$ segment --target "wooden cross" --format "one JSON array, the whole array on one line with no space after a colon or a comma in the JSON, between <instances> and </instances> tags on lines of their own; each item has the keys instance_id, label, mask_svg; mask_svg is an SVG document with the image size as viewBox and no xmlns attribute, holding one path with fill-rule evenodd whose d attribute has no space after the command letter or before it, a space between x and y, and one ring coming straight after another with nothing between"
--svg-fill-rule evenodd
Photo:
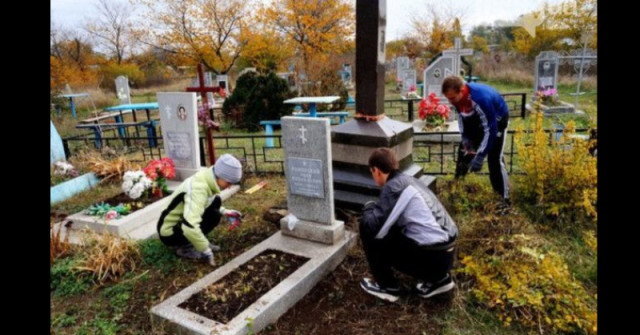
<instances>
[{"instance_id":1,"label":"wooden cross","mask_svg":"<svg viewBox=\"0 0 640 335\"><path fill-rule=\"evenodd\" d=\"M209 108L207 94L205 93L210 92L215 93L220 91L220 87L209 87L205 86L204 79L204 75L201 62L197 66L199 86L195 87L187 87L186 90L188 92L194 92L199 93L202 99L203 106L205 106L205 108ZM207 111L205 114L205 124L206 136L209 158L210 156L210 163L211 165L215 164L215 152L214 145L212 139L212 134L211 130L209 126L209 114Z\"/></svg>"}]
</instances>

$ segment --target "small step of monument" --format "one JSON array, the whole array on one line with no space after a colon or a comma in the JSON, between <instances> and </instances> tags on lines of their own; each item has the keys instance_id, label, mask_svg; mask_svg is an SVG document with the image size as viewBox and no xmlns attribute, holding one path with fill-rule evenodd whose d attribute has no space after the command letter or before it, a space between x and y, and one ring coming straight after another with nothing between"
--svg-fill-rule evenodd
<instances>
[{"instance_id":1,"label":"small step of monument","mask_svg":"<svg viewBox=\"0 0 640 335\"><path fill-rule=\"evenodd\" d=\"M321 280L338 266L345 258L349 249L355 245L357 234L345 230L345 235L338 243L331 245L308 241L286 236L279 232L214 271L178 293L152 308L150 312L154 329L160 329L164 332L174 334L214 334L237 335L258 332L270 324L275 322L301 299ZM213 284L262 252L269 249L273 249L308 258L307 262L231 320L225 324L178 307L192 296ZM252 320L249 329L248 320Z\"/></svg>"},{"instance_id":2,"label":"small step of monument","mask_svg":"<svg viewBox=\"0 0 640 335\"><path fill-rule=\"evenodd\" d=\"M436 177L432 175L426 175L426 174L422 176L419 179L423 184L427 186L430 190L434 192L435 195L436 191Z\"/></svg>"},{"instance_id":3,"label":"small step of monument","mask_svg":"<svg viewBox=\"0 0 640 335\"><path fill-rule=\"evenodd\" d=\"M362 210L364 204L370 201L378 201L379 197L377 196L364 195L360 193L352 192L344 190L334 190L334 198L337 208L344 208L353 210L358 211Z\"/></svg>"},{"instance_id":4,"label":"small step of monument","mask_svg":"<svg viewBox=\"0 0 640 335\"><path fill-rule=\"evenodd\" d=\"M562 101L562 106L556 107L543 107L542 110L544 112L544 116L551 116L563 114L569 114L586 115L585 111L580 110L576 110L573 104L567 103ZM534 108L532 104L529 103L525 105L525 109L530 113Z\"/></svg>"},{"instance_id":5,"label":"small step of monument","mask_svg":"<svg viewBox=\"0 0 640 335\"><path fill-rule=\"evenodd\" d=\"M364 204L370 201L378 201L380 196L374 195L366 195L361 193L344 190L340 190L336 189L334 192L334 198L337 208L343 208L358 211L362 210ZM436 177L431 175L423 175L418 179L436 194Z\"/></svg>"}]
</instances>

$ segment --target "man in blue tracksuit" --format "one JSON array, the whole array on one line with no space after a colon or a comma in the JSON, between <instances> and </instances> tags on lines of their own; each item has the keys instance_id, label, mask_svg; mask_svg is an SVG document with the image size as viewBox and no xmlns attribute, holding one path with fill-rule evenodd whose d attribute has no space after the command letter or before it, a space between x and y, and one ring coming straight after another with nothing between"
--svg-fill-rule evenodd
<instances>
[{"instance_id":1,"label":"man in blue tracksuit","mask_svg":"<svg viewBox=\"0 0 640 335\"><path fill-rule=\"evenodd\" d=\"M509 206L508 174L503 159L503 153L508 123L508 108L502 96L493 88L487 85L475 83L465 83L459 76L449 76L443 81L442 92L458 112L458 122L462 139L458 153L458 163L456 169L456 178L464 176L468 171L477 172L481 170L486 156L487 158L491 184L493 188L503 199L503 205Z\"/></svg>"}]
</instances>

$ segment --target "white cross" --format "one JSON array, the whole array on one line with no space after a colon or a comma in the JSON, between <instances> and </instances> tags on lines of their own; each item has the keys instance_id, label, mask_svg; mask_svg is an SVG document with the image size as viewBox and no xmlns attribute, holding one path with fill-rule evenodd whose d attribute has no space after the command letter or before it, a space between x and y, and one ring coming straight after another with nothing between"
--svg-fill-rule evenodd
<instances>
[{"instance_id":1,"label":"white cross","mask_svg":"<svg viewBox=\"0 0 640 335\"><path fill-rule=\"evenodd\" d=\"M301 133L301 135L299 137L302 141L303 144L306 144L307 139L305 137L305 132L308 130L302 126L299 129L299 130Z\"/></svg>"},{"instance_id":2,"label":"white cross","mask_svg":"<svg viewBox=\"0 0 640 335\"><path fill-rule=\"evenodd\" d=\"M172 110L171 106L167 105L165 107L165 112L167 116L168 120L171 120L171 108Z\"/></svg>"},{"instance_id":3,"label":"white cross","mask_svg":"<svg viewBox=\"0 0 640 335\"><path fill-rule=\"evenodd\" d=\"M473 49L461 49L461 39L456 37L454 44L454 49L447 49L442 52L443 56L451 56L453 65L451 70L452 70L454 75L460 75L460 57L467 55L473 55Z\"/></svg>"}]
</instances>

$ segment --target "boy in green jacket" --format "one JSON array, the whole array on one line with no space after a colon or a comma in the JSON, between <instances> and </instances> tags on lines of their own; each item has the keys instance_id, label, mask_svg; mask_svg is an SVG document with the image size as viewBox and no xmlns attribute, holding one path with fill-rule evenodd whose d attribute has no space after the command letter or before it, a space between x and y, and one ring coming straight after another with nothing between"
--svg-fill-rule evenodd
<instances>
[{"instance_id":1,"label":"boy in green jacket","mask_svg":"<svg viewBox=\"0 0 640 335\"><path fill-rule=\"evenodd\" d=\"M230 154L224 154L217 160L212 169L201 170L185 180L173 193L170 203L163 211L158 221L157 229L160 240L166 245L175 249L178 256L191 259L202 260L214 265L213 251L218 251L219 247L209 242L206 235L219 224L222 214L239 220L242 216L239 211L222 208L219 193L233 184L239 183L242 177L242 168L240 162Z\"/></svg>"}]
</instances>

